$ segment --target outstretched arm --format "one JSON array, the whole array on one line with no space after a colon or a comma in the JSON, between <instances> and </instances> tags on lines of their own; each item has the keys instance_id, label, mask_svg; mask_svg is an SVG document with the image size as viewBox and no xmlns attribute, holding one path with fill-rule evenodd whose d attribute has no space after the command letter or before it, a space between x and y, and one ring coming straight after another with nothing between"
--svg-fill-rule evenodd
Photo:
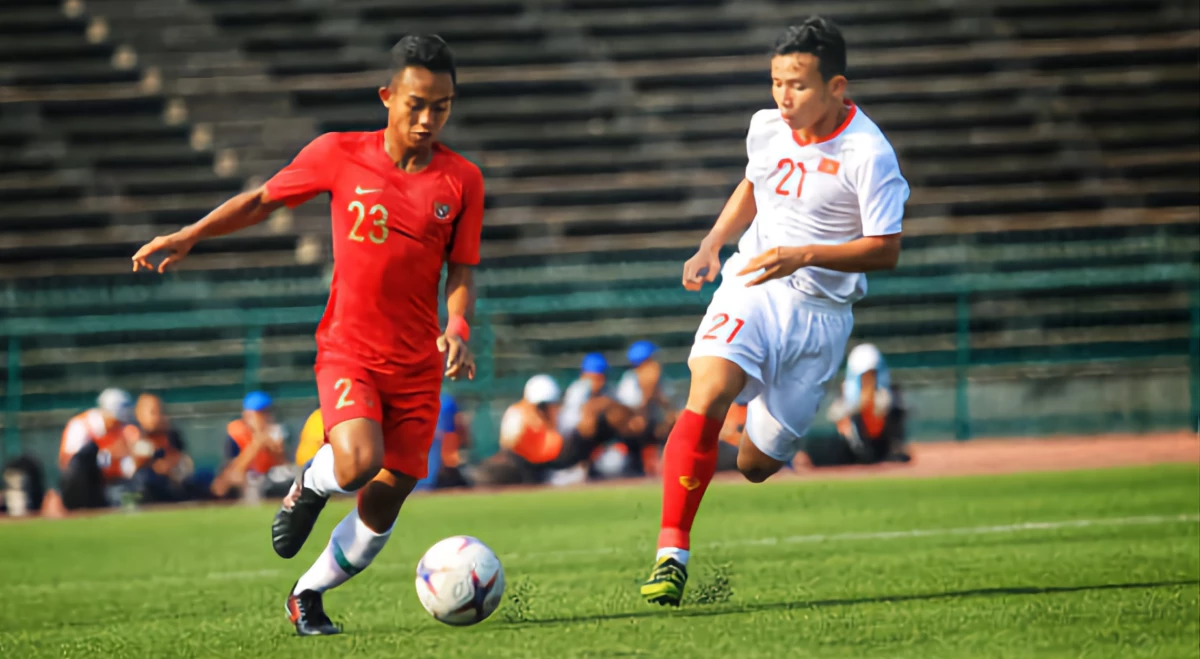
<instances>
[{"instance_id":1,"label":"outstretched arm","mask_svg":"<svg viewBox=\"0 0 1200 659\"><path fill-rule=\"evenodd\" d=\"M327 133L311 141L293 160L290 164L257 189L239 194L219 206L198 222L166 236L160 236L143 246L132 258L134 272L140 269L155 270L148 258L157 252L167 252L167 256L157 267L158 272L163 272L167 266L181 261L199 240L233 233L261 222L282 206L294 207L329 189L338 167L337 134Z\"/></svg>"},{"instance_id":2,"label":"outstretched arm","mask_svg":"<svg viewBox=\"0 0 1200 659\"><path fill-rule=\"evenodd\" d=\"M169 235L157 237L142 247L132 258L134 272L140 269L164 271L167 266L182 260L197 242L202 239L227 235L260 223L276 210L283 206L283 202L269 199L266 186L261 186L254 190L238 194L219 206L199 221ZM155 253L165 251L168 256L155 268L148 259Z\"/></svg>"}]
</instances>

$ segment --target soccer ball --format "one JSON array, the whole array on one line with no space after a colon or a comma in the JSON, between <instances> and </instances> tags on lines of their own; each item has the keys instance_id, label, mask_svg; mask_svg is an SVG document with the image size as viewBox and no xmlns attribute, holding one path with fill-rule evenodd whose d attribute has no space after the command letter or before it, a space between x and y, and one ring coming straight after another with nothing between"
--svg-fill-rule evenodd
<instances>
[{"instance_id":1,"label":"soccer ball","mask_svg":"<svg viewBox=\"0 0 1200 659\"><path fill-rule=\"evenodd\" d=\"M438 621L452 626L469 626L485 620L499 607L505 587L505 580L502 565L493 551L476 538L468 536L454 536L438 542L427 551L417 565L415 583L418 596L425 609Z\"/></svg>"}]
</instances>

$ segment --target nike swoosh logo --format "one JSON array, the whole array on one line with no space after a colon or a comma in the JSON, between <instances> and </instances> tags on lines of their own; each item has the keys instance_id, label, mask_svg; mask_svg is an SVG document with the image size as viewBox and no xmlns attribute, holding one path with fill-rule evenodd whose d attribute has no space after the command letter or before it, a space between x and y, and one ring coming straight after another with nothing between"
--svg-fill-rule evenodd
<instances>
[{"instance_id":1,"label":"nike swoosh logo","mask_svg":"<svg viewBox=\"0 0 1200 659\"><path fill-rule=\"evenodd\" d=\"M364 189L360 187L356 186L355 193L359 195L367 194L381 191L381 189Z\"/></svg>"}]
</instances>

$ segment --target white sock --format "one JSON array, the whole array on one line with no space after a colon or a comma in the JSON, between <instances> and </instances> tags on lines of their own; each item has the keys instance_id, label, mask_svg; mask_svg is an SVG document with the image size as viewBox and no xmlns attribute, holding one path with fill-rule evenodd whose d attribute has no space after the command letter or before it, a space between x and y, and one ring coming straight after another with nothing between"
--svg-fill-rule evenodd
<instances>
[{"instance_id":1,"label":"white sock","mask_svg":"<svg viewBox=\"0 0 1200 659\"><path fill-rule=\"evenodd\" d=\"M303 486L315 491L322 496L327 497L334 493L348 494L350 492L342 488L338 482L334 468L334 456L332 446L326 443L316 453L312 459L312 463L305 473L303 481Z\"/></svg>"},{"instance_id":2,"label":"white sock","mask_svg":"<svg viewBox=\"0 0 1200 659\"><path fill-rule=\"evenodd\" d=\"M360 519L356 508L335 527L326 548L310 568L297 582L292 594L298 594L306 590L323 592L341 585L370 565L386 544L392 529L382 533L377 533L368 528Z\"/></svg>"},{"instance_id":3,"label":"white sock","mask_svg":"<svg viewBox=\"0 0 1200 659\"><path fill-rule=\"evenodd\" d=\"M668 555L686 566L690 555L690 551L674 547L665 547L657 550L655 561L660 560Z\"/></svg>"}]
</instances>

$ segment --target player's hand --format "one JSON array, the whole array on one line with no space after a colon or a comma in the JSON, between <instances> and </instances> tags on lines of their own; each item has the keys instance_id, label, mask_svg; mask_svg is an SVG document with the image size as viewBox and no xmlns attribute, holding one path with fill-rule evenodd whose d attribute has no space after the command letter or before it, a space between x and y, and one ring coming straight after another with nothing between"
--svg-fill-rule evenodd
<instances>
[{"instance_id":1,"label":"player's hand","mask_svg":"<svg viewBox=\"0 0 1200 659\"><path fill-rule=\"evenodd\" d=\"M181 230L168 235L157 237L139 249L132 259L134 273L141 269L152 270L162 273L168 266L179 262L188 254L197 241ZM149 261L149 257L158 252L168 252L166 256L156 269Z\"/></svg>"},{"instance_id":2,"label":"player's hand","mask_svg":"<svg viewBox=\"0 0 1200 659\"><path fill-rule=\"evenodd\" d=\"M739 272L737 276L746 276L762 269L760 274L745 285L748 287L756 286L770 280L787 277L805 265L807 258L807 252L803 248L777 247L760 254L749 261L745 267Z\"/></svg>"},{"instance_id":3,"label":"player's hand","mask_svg":"<svg viewBox=\"0 0 1200 659\"><path fill-rule=\"evenodd\" d=\"M459 336L452 334L443 334L437 340L438 351L446 355L446 368L445 375L455 381L464 375L470 380L474 380L476 368L473 355L466 343Z\"/></svg>"},{"instance_id":4,"label":"player's hand","mask_svg":"<svg viewBox=\"0 0 1200 659\"><path fill-rule=\"evenodd\" d=\"M699 291L705 282L714 282L720 271L720 265L719 251L702 244L696 254L685 262L682 280L682 284L685 289L691 291Z\"/></svg>"}]
</instances>

